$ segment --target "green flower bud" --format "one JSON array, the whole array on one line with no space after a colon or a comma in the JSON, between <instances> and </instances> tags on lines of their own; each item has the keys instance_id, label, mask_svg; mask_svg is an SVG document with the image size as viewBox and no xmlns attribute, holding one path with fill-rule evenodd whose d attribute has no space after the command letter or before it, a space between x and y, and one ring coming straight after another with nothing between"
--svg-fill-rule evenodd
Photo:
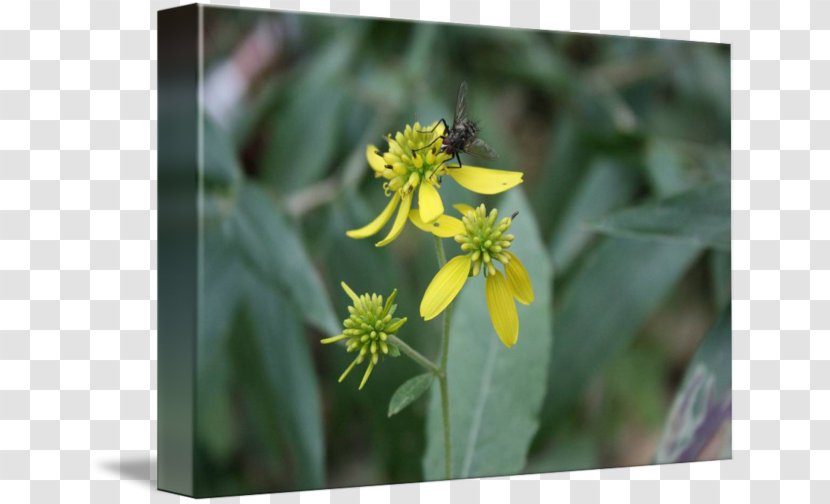
<instances>
[{"instance_id":1,"label":"green flower bud","mask_svg":"<svg viewBox=\"0 0 830 504\"><path fill-rule=\"evenodd\" d=\"M505 253L514 239L513 235L506 234L512 223L512 217L506 217L498 221L498 210L494 208L488 212L483 204L462 216L465 231L453 238L460 246L461 250L469 255L472 262L471 276L476 276L483 270L486 275L493 275L497 271L492 261L498 261L506 265L509 261L509 254Z\"/></svg>"},{"instance_id":2,"label":"green flower bud","mask_svg":"<svg viewBox=\"0 0 830 504\"><path fill-rule=\"evenodd\" d=\"M346 308L351 316L343 322L344 329L341 334L328 338L322 339L321 343L328 344L345 340L347 352L359 352L356 357L340 377L338 381L342 382L355 366L368 360L368 364L358 389L362 389L371 374L373 369L379 362L381 355L397 357L401 353L395 345L388 341L388 337L395 334L403 325L407 318L393 318L397 305L393 304L397 294L397 290L393 290L384 303L383 297L376 294L365 294L358 296L342 281L341 286L348 296L352 299L353 305Z\"/></svg>"}]
</instances>

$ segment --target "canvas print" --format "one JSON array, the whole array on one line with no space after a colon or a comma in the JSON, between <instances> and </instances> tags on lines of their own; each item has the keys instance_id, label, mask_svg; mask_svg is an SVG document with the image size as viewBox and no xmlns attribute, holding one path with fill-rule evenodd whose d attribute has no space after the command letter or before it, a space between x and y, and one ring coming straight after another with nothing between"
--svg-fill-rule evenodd
<instances>
[{"instance_id":1,"label":"canvas print","mask_svg":"<svg viewBox=\"0 0 830 504\"><path fill-rule=\"evenodd\" d=\"M729 45L186 5L159 12L159 485L162 490L204 497L697 461L731 457L730 61Z\"/></svg>"}]
</instances>

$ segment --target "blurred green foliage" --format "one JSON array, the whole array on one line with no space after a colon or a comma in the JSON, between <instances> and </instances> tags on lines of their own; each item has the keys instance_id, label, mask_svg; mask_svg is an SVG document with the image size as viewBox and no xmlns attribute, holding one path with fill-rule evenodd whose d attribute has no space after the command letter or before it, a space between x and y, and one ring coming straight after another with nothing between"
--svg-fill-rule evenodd
<instances>
[{"instance_id":1,"label":"blurred green foliage","mask_svg":"<svg viewBox=\"0 0 830 504\"><path fill-rule=\"evenodd\" d=\"M410 319L399 336L426 356L437 355L439 323L424 323L417 315L421 294L437 269L431 241L411 225L390 247L375 249L373 240L351 241L344 232L367 223L382 209L385 197L363 158L366 143L381 144L383 136L417 120L423 123L451 117L458 83L468 81L470 115L481 123L481 136L501 154L499 160L478 164L525 172L525 184L503 199L483 198L521 211L516 233L537 290L536 304L520 310L522 329L517 347L506 357L488 324L475 325L485 309L482 290L469 285L459 299L449 374L461 396L452 398L458 476L651 463L687 364L710 325L729 304L729 154L730 130L729 53L728 46L646 39L218 9L206 9L205 73L239 57L243 41L262 26L275 37L274 51L245 82L245 94L219 126L208 116L205 125L202 286L197 428L201 482L214 493L223 494L414 481L437 477L434 405L422 400L389 418L387 406L394 390L421 370L405 358L381 363L363 392L352 379L338 385L337 378L350 360L345 352L318 344L320 338L336 334L348 301L338 286L344 280L359 293L398 290L398 313ZM498 374L481 406L481 372L491 346L499 355ZM478 204L478 197L445 180L441 190L444 201ZM482 445L468 451L470 419L482 422ZM729 360L719 359L713 374L729 377Z\"/></svg>"}]
</instances>

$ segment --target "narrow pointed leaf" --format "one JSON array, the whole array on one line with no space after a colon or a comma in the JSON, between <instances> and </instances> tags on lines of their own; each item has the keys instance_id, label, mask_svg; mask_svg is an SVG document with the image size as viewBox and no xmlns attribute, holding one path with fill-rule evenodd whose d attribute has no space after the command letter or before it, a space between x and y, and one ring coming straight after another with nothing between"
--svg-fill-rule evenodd
<instances>
[{"instance_id":1,"label":"narrow pointed leaf","mask_svg":"<svg viewBox=\"0 0 830 504\"><path fill-rule=\"evenodd\" d=\"M388 416L390 417L400 412L411 404L421 396L429 389L434 377L432 373L426 373L412 378L403 383L395 392L391 398L388 409Z\"/></svg>"},{"instance_id":2,"label":"narrow pointed leaf","mask_svg":"<svg viewBox=\"0 0 830 504\"><path fill-rule=\"evenodd\" d=\"M247 265L273 285L282 290L301 311L307 321L328 335L336 334L340 326L318 272L313 265L297 232L289 223L281 209L269 195L255 184L249 183L242 185L235 199L236 205L233 214L233 238L237 241L240 253Z\"/></svg>"},{"instance_id":3,"label":"narrow pointed leaf","mask_svg":"<svg viewBox=\"0 0 830 504\"><path fill-rule=\"evenodd\" d=\"M617 353L624 349L648 318L660 305L699 255L700 247L677 241L659 242L618 238L606 238L580 263L580 267L573 272L557 310L556 329L557 338L553 350L549 383L549 398L545 403L547 423L568 413L592 378L596 377Z\"/></svg>"},{"instance_id":4,"label":"narrow pointed leaf","mask_svg":"<svg viewBox=\"0 0 830 504\"><path fill-rule=\"evenodd\" d=\"M324 439L319 389L310 350L304 336L304 330L299 315L279 292L252 272L244 274L244 303L233 334L234 341L232 345L236 370L245 385L245 396L251 405L259 426L268 432L261 434L261 439L270 440L268 447L272 453L297 465L297 469L293 476L299 488L316 488L324 483Z\"/></svg>"},{"instance_id":5,"label":"narrow pointed leaf","mask_svg":"<svg viewBox=\"0 0 830 504\"><path fill-rule=\"evenodd\" d=\"M229 335L232 330L232 322L242 298L242 288L240 280L245 273L242 263L228 239L222 233L222 221L217 214L206 212L205 223L203 261L206 281L203 291L204 309L199 311L199 355L197 372L198 418L196 425L196 435L205 448L207 456L220 465L228 462L238 441L235 427L229 377L230 373L227 352Z\"/></svg>"},{"instance_id":6,"label":"narrow pointed leaf","mask_svg":"<svg viewBox=\"0 0 830 504\"><path fill-rule=\"evenodd\" d=\"M234 186L241 182L243 172L234 149L232 141L224 130L206 115L204 122L204 142L205 150L203 171L206 188Z\"/></svg>"},{"instance_id":7,"label":"narrow pointed leaf","mask_svg":"<svg viewBox=\"0 0 830 504\"><path fill-rule=\"evenodd\" d=\"M643 205L622 210L607 217L595 224L597 230L614 235L641 238L682 241L705 247L728 251L731 246L731 193L730 185L727 181L700 186L683 193Z\"/></svg>"},{"instance_id":8,"label":"narrow pointed leaf","mask_svg":"<svg viewBox=\"0 0 830 504\"><path fill-rule=\"evenodd\" d=\"M550 240L550 250L557 272L566 270L580 257L581 253L597 235L589 226L589 222L600 218L609 212L629 204L635 195L638 188L638 177L632 168L621 162L604 159L591 163L584 177L574 189L571 201L563 213Z\"/></svg>"}]
</instances>

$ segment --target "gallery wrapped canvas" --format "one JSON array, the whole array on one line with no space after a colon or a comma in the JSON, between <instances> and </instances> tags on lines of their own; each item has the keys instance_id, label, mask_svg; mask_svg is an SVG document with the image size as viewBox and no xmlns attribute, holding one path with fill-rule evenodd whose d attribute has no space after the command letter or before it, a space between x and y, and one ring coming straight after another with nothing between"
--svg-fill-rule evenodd
<instances>
[{"instance_id":1,"label":"gallery wrapped canvas","mask_svg":"<svg viewBox=\"0 0 830 504\"><path fill-rule=\"evenodd\" d=\"M730 122L729 49L727 45L211 7L191 5L158 12L159 339L158 480L160 490L205 497L720 459L731 457Z\"/></svg>"}]
</instances>

